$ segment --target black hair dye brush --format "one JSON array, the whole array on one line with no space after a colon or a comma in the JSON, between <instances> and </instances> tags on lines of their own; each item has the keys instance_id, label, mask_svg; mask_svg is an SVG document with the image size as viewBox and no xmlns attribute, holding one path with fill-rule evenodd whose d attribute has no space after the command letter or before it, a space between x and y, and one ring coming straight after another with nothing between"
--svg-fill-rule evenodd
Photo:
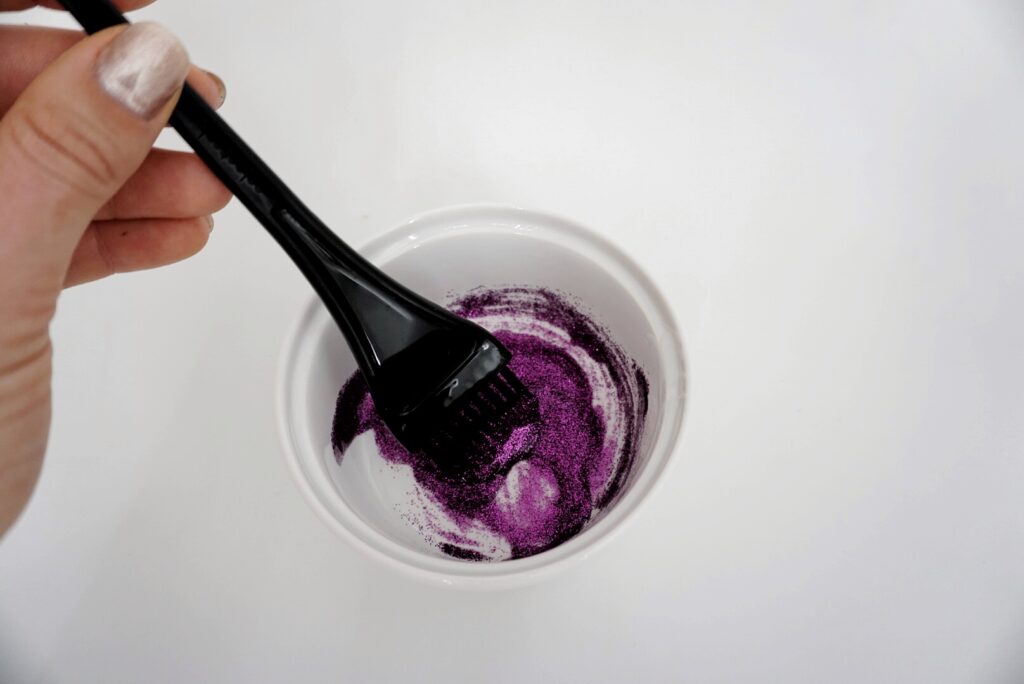
<instances>
[{"instance_id":1,"label":"black hair dye brush","mask_svg":"<svg viewBox=\"0 0 1024 684\"><path fill-rule=\"evenodd\" d=\"M284 249L317 292L344 335L367 382L378 412L395 437L409 450L427 452L442 473L470 479L480 467L487 468L487 444L506 429L504 415L535 401L507 366L511 354L496 338L479 326L453 314L395 282L349 247L316 217L229 126L186 84L171 118L171 125ZM60 0L88 34L128 21L108 0Z\"/></svg>"}]
</instances>

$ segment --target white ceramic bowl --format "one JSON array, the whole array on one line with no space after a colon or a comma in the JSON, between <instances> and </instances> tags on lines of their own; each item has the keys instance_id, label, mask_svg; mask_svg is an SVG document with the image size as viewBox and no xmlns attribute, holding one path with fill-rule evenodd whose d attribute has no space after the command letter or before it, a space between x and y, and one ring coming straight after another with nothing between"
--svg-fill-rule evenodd
<instances>
[{"instance_id":1,"label":"white ceramic bowl","mask_svg":"<svg viewBox=\"0 0 1024 684\"><path fill-rule=\"evenodd\" d=\"M371 434L358 438L338 465L329 440L337 392L357 367L340 333L318 298L311 302L287 338L281 360L277 394L280 434L290 467L301 491L321 518L339 534L370 555L420 579L464 587L493 588L516 586L534 581L584 557L608 539L650 493L676 449L682 421L685 380L681 339L668 308L653 284L627 256L598 235L564 219L521 209L487 206L467 206L439 210L422 215L377 238L361 250L365 256L401 282L437 302L479 286L523 285L548 287L574 296L644 370L650 383L649 410L635 466L617 500L577 536L552 549L530 557L498 562L468 562L444 556L405 521L400 512L414 483L409 470L386 464L376 451Z\"/></svg>"}]
</instances>

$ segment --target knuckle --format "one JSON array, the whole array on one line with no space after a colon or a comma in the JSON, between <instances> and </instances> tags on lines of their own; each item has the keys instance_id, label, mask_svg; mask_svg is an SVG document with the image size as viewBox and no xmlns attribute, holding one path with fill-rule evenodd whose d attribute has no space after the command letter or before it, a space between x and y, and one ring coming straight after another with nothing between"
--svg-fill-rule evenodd
<instances>
[{"instance_id":1,"label":"knuckle","mask_svg":"<svg viewBox=\"0 0 1024 684\"><path fill-rule=\"evenodd\" d=\"M4 127L11 146L26 161L48 177L60 183L76 193L95 198L106 198L116 186L119 175L108 151L112 146L103 144L107 137L101 129L81 116L74 116L72 107L57 112L53 107L16 107L7 113Z\"/></svg>"},{"instance_id":2,"label":"knuckle","mask_svg":"<svg viewBox=\"0 0 1024 684\"><path fill-rule=\"evenodd\" d=\"M17 347L7 349L0 358L0 395L17 396L24 395L26 387L34 385L39 375L49 371L52 355L52 348L49 338L46 334L36 334L23 340Z\"/></svg>"}]
</instances>

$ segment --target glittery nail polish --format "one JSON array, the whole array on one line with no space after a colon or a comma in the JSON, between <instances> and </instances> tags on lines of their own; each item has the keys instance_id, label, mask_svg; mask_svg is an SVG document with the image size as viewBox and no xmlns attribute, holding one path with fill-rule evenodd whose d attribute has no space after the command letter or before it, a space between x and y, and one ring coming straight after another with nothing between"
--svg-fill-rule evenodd
<instances>
[{"instance_id":1,"label":"glittery nail polish","mask_svg":"<svg viewBox=\"0 0 1024 684\"><path fill-rule=\"evenodd\" d=\"M145 22L131 25L113 40L105 49L97 61L96 75L101 88L117 102L141 118L149 119L159 111L182 85L190 66L189 58L183 46L173 34L158 24Z\"/></svg>"}]
</instances>

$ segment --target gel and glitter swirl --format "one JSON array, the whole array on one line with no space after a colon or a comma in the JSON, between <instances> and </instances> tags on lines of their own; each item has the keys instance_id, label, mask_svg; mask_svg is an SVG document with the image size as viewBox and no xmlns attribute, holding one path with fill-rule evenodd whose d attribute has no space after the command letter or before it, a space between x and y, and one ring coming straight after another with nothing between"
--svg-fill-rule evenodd
<instances>
[{"instance_id":1,"label":"gel and glitter swirl","mask_svg":"<svg viewBox=\"0 0 1024 684\"><path fill-rule=\"evenodd\" d=\"M395 467L411 467L417 484L409 510L402 515L444 554L469 561L498 560L525 557L547 550L577 535L619 496L634 466L647 411L648 384L644 374L603 329L567 297L547 289L512 287L475 290L449 304L450 310L487 328L512 352L511 369L536 398L539 420L532 424L506 426L507 441L488 456L503 465L484 481L453 481L438 475L425 454L408 452L394 438L377 415L362 375L356 372L339 392L331 438L339 463L355 437L372 430L379 454Z\"/></svg>"}]
</instances>

